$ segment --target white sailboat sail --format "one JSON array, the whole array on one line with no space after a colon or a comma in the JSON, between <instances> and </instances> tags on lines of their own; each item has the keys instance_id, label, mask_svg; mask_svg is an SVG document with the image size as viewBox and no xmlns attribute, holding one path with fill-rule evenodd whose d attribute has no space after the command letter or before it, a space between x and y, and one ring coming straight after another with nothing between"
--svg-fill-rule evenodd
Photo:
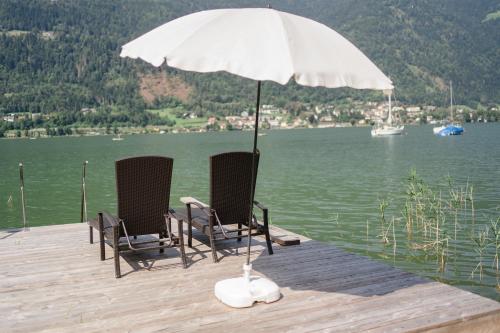
<instances>
[{"instance_id":1,"label":"white sailboat sail","mask_svg":"<svg viewBox=\"0 0 500 333\"><path fill-rule=\"evenodd\" d=\"M392 107L392 90L388 92L388 117L385 123L381 126L377 126L372 129L371 134L373 136L382 136L397 135L401 135L404 130L404 126L400 125L393 126Z\"/></svg>"},{"instance_id":2,"label":"white sailboat sail","mask_svg":"<svg viewBox=\"0 0 500 333\"><path fill-rule=\"evenodd\" d=\"M388 97L389 108L389 112L387 122L387 123L390 127L392 124L392 113L391 96L393 94L389 94Z\"/></svg>"}]
</instances>

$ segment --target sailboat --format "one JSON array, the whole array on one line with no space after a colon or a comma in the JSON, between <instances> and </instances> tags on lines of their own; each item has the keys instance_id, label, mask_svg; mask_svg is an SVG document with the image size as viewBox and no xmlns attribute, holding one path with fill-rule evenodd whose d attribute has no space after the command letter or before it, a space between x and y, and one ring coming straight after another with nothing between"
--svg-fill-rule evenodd
<instances>
[{"instance_id":1,"label":"sailboat","mask_svg":"<svg viewBox=\"0 0 500 333\"><path fill-rule=\"evenodd\" d=\"M121 138L121 134L117 134L117 136L112 138L112 141L121 141L125 139L122 137Z\"/></svg>"},{"instance_id":2,"label":"sailboat","mask_svg":"<svg viewBox=\"0 0 500 333\"><path fill-rule=\"evenodd\" d=\"M404 131L404 126L402 125L393 125L392 112L392 108L391 99L392 91L388 93L389 109L389 114L386 122L381 125L375 126L371 131L371 133L372 137L381 136L401 135Z\"/></svg>"},{"instance_id":3,"label":"sailboat","mask_svg":"<svg viewBox=\"0 0 500 333\"><path fill-rule=\"evenodd\" d=\"M451 122L449 124L445 124L441 126L433 128L433 133L436 135L440 136L461 135L464 131L463 127L462 125L457 123L453 123L453 94L452 83L450 80L450 118Z\"/></svg>"}]
</instances>

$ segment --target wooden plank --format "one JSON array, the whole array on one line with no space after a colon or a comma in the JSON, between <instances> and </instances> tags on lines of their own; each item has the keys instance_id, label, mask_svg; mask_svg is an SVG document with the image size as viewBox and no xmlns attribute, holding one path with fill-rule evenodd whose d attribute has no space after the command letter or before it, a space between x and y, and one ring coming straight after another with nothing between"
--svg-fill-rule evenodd
<instances>
[{"instance_id":1,"label":"wooden plank","mask_svg":"<svg viewBox=\"0 0 500 333\"><path fill-rule=\"evenodd\" d=\"M500 313L497 311L491 311L474 316L454 320L445 324L440 324L422 329L413 330L414 333L418 332L439 333L467 333L471 332L492 333L498 333L500 330Z\"/></svg>"},{"instance_id":2,"label":"wooden plank","mask_svg":"<svg viewBox=\"0 0 500 333\"><path fill-rule=\"evenodd\" d=\"M221 263L213 264L205 238L195 231L192 249L187 249L190 267L184 271L181 267L178 251L170 248L163 256L156 251L137 255L128 255L120 259L124 275L123 279L114 279L112 253L108 247L105 261L99 261L99 246L88 244L88 227L85 223L34 228L27 232L0 232L0 296L0 332L70 332L133 331L141 332L160 331L176 332L219 331L257 332L282 331L343 331L397 332L430 329L445 333L447 329L466 330L473 328L487 330L497 327L500 310L499 303L459 289L421 278L362 256L351 254L327 244L320 243L275 227L277 233L301 240L301 245L289 247L273 246L276 254L269 256L266 251L265 240L259 236L253 240L251 254L255 274L268 276L280 285L283 298L276 303L256 306L248 309L232 309L218 302L213 295L213 287L216 281L241 274L246 242L226 241L217 249L222 255Z\"/></svg>"},{"instance_id":3,"label":"wooden plank","mask_svg":"<svg viewBox=\"0 0 500 333\"><path fill-rule=\"evenodd\" d=\"M300 243L300 237L296 236L284 231L284 230L278 228L270 227L270 232L271 240L276 243L282 246L288 246L299 245Z\"/></svg>"}]
</instances>

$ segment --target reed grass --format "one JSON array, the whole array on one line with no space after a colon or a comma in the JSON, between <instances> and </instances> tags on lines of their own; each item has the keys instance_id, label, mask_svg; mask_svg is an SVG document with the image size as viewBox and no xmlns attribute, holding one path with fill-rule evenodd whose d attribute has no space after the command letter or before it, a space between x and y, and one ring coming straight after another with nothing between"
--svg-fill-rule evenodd
<instances>
[{"instance_id":1,"label":"reed grass","mask_svg":"<svg viewBox=\"0 0 500 333\"><path fill-rule=\"evenodd\" d=\"M391 222L392 226L393 245L393 259L395 262L396 258L396 255L397 243L395 231L395 221L394 217L393 217Z\"/></svg>"},{"instance_id":2,"label":"reed grass","mask_svg":"<svg viewBox=\"0 0 500 333\"><path fill-rule=\"evenodd\" d=\"M471 184L469 195L469 199L471 203L471 218L472 226L476 225L475 224L475 214L474 203L473 190L474 188Z\"/></svg>"},{"instance_id":3,"label":"reed grass","mask_svg":"<svg viewBox=\"0 0 500 333\"><path fill-rule=\"evenodd\" d=\"M9 195L9 197L7 201L7 207L10 209L14 208L13 207L13 199L12 195Z\"/></svg>"},{"instance_id":4,"label":"reed grass","mask_svg":"<svg viewBox=\"0 0 500 333\"><path fill-rule=\"evenodd\" d=\"M388 244L389 242L388 235L387 237L389 230L390 226L389 224L389 228L386 227L387 223L385 216L385 211L389 205L389 204L385 199L381 199L379 203L379 207L380 225L380 232L379 237L381 237L383 245L384 244Z\"/></svg>"},{"instance_id":5,"label":"reed grass","mask_svg":"<svg viewBox=\"0 0 500 333\"><path fill-rule=\"evenodd\" d=\"M488 229L482 229L484 230L479 230L473 239L475 245L475 249L474 249L479 256L479 260L476 266L471 273L471 279L474 279L474 275L477 271L479 274L479 280L482 281L484 270L484 261L483 263L484 258L485 250L488 245L489 238L488 235Z\"/></svg>"},{"instance_id":6,"label":"reed grass","mask_svg":"<svg viewBox=\"0 0 500 333\"><path fill-rule=\"evenodd\" d=\"M491 222L490 231L490 241L494 248L494 257L492 262L492 266L495 270L496 282L496 287L499 292L500 290L500 280L499 263L500 241L500 218L499 216L496 220Z\"/></svg>"},{"instance_id":7,"label":"reed grass","mask_svg":"<svg viewBox=\"0 0 500 333\"><path fill-rule=\"evenodd\" d=\"M475 188L468 180L463 184L457 184L449 175L445 178L445 182L432 186L428 185L418 174L415 169L410 169L404 187L404 195L400 209L401 217L390 216L389 211L394 211L394 207L388 207L394 202L389 198L379 199L378 208L379 219L377 236L385 247L392 243L394 260L396 260L398 242L397 235L405 235L407 239L407 249L427 260L433 260L436 264L436 270L442 274L446 273L448 262L461 262L460 252L456 247L472 249L476 255L471 264L469 256L470 273L469 278L483 280L487 271L489 276L496 276L496 288L500 293L500 216L485 227L484 222L477 224L477 215L475 209ZM369 242L369 220L366 224L366 237ZM404 220L402 224L397 223L400 219ZM454 250L450 251L452 245Z\"/></svg>"}]
</instances>

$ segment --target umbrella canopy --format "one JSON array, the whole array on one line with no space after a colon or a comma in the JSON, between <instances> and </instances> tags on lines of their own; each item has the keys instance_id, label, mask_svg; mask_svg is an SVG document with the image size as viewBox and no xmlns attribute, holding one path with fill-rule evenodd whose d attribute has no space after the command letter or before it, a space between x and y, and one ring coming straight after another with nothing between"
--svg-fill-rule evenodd
<instances>
[{"instance_id":1,"label":"umbrella canopy","mask_svg":"<svg viewBox=\"0 0 500 333\"><path fill-rule=\"evenodd\" d=\"M257 150L257 137L260 99L261 81L273 81L284 85L293 77L298 84L308 86L321 86L330 88L347 87L366 89L391 90L393 86L391 81L355 46L335 31L322 24L306 18L272 9L253 8L251 9L230 9L208 10L188 15L169 22L124 45L121 53L121 57L139 58L157 67L165 63L169 66L189 71L204 72L224 71L258 81L254 139L254 161L251 166L255 171L255 157ZM269 280L250 276L250 256L253 198L253 187L249 199L250 209L246 265L244 265L244 277L219 281L215 287L215 294L222 302L235 307L251 306L254 301L272 302L281 298L278 286ZM256 177L253 170L252 177Z\"/></svg>"},{"instance_id":2,"label":"umbrella canopy","mask_svg":"<svg viewBox=\"0 0 500 333\"><path fill-rule=\"evenodd\" d=\"M349 87L360 89L393 89L392 82L355 46L335 31L324 25L310 19L272 9L260 8L249 8L245 9L223 9L202 11L173 20L122 46L121 57L139 58L158 67L165 63L169 66L189 71L204 72L224 71L258 81L273 81L284 85L293 77L298 84L308 86L321 86L330 88Z\"/></svg>"}]
</instances>

